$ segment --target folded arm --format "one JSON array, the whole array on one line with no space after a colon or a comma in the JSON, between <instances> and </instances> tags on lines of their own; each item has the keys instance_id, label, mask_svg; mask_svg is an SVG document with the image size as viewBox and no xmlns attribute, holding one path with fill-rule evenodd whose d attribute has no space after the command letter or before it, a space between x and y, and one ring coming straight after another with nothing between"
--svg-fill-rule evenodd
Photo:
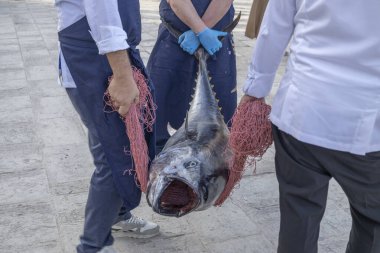
<instances>
[{"instance_id":1,"label":"folded arm","mask_svg":"<svg viewBox=\"0 0 380 253\"><path fill-rule=\"evenodd\" d=\"M196 10L191 1L192 0L168 0L168 2L171 7L173 11L179 19L192 29L195 33L198 33L202 31L207 27L206 25L198 14Z\"/></svg>"},{"instance_id":2,"label":"folded arm","mask_svg":"<svg viewBox=\"0 0 380 253\"><path fill-rule=\"evenodd\" d=\"M192 55L201 43L204 48L211 56L222 47L222 43L220 42L218 37L225 36L227 33L210 29L209 27L213 27L225 14L231 5L231 0L224 1L222 0L212 0L209 5L203 17L201 18L190 0L167 0L172 9L179 19L192 29L181 35L178 42L183 50Z\"/></svg>"},{"instance_id":3,"label":"folded arm","mask_svg":"<svg viewBox=\"0 0 380 253\"><path fill-rule=\"evenodd\" d=\"M232 4L233 0L212 0L203 16L202 17L203 22L205 23L207 27L211 28L215 26L224 16L230 8Z\"/></svg>"},{"instance_id":4,"label":"folded arm","mask_svg":"<svg viewBox=\"0 0 380 253\"><path fill-rule=\"evenodd\" d=\"M191 1L192 0L167 0L172 9L179 19L192 29L196 34L208 27L211 28L215 26L223 17L227 12L231 6L233 0L212 0L202 18L198 14Z\"/></svg>"}]
</instances>

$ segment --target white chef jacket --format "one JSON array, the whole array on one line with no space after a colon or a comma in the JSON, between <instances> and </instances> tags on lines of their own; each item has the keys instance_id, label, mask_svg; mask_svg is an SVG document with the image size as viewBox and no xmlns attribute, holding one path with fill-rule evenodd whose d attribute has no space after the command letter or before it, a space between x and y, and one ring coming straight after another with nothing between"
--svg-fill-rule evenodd
<instances>
[{"instance_id":1,"label":"white chef jacket","mask_svg":"<svg viewBox=\"0 0 380 253\"><path fill-rule=\"evenodd\" d=\"M284 76L274 99L270 119L280 129L301 141L323 147L362 155L369 152L380 151L380 0L270 0L265 13L248 72L248 76L243 89L244 93L258 98L267 96L271 89L277 68L291 37L289 58Z\"/></svg>"},{"instance_id":2,"label":"white chef jacket","mask_svg":"<svg viewBox=\"0 0 380 253\"><path fill-rule=\"evenodd\" d=\"M58 11L58 32L73 24L85 16L86 16L88 22L91 30L90 32L99 50L99 54L104 54L129 48L127 41L127 33L123 30L118 8L118 4L117 0L55 0L55 5ZM59 83L66 88L75 88L76 86L67 66L61 50L59 50L60 64L60 74Z\"/></svg>"}]
</instances>

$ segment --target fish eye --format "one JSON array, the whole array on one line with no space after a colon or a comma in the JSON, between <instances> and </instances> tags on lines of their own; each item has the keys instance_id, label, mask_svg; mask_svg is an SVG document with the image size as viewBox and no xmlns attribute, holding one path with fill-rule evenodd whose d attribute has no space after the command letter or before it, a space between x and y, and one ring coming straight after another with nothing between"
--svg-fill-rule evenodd
<instances>
[{"instance_id":1,"label":"fish eye","mask_svg":"<svg viewBox=\"0 0 380 253\"><path fill-rule=\"evenodd\" d=\"M184 167L188 168L192 168L197 166L198 163L195 161L189 161L191 162L186 162L184 165Z\"/></svg>"}]
</instances>

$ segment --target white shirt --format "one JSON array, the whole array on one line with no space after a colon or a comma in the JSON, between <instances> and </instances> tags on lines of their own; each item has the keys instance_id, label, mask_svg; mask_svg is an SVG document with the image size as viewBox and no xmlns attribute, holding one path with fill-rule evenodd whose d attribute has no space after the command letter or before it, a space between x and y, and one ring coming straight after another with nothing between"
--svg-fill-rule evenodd
<instances>
[{"instance_id":1,"label":"white shirt","mask_svg":"<svg viewBox=\"0 0 380 253\"><path fill-rule=\"evenodd\" d=\"M274 100L270 119L280 129L301 141L323 147L362 155L369 152L380 151L380 0L375 0L270 0L263 21L253 54L246 83L243 90L246 94L257 97L267 96L271 89L276 70L291 37L290 52L286 70Z\"/></svg>"},{"instance_id":2,"label":"white shirt","mask_svg":"<svg viewBox=\"0 0 380 253\"><path fill-rule=\"evenodd\" d=\"M104 54L120 50L127 49L129 46L127 42L127 34L123 29L118 8L118 4L117 0L55 0L55 5L58 11L58 32L73 24L85 16L86 16L88 22L91 30L90 32L99 49L99 54ZM62 86L66 88L72 88L76 87L61 51L60 50L61 67L61 71L59 80Z\"/></svg>"}]
</instances>

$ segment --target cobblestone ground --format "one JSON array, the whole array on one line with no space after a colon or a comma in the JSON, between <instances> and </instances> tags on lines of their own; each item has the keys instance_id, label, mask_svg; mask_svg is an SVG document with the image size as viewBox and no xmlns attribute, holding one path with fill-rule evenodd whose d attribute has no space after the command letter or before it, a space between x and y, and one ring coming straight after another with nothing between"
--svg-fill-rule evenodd
<instances>
[{"instance_id":1,"label":"cobblestone ground","mask_svg":"<svg viewBox=\"0 0 380 253\"><path fill-rule=\"evenodd\" d=\"M87 147L85 132L63 89L57 86L57 57L56 14L52 0L0 0L0 205L0 253L73 253L82 229L84 208L89 180L93 167ZM275 177L273 159L274 150L272 148L257 166L256 176L248 170L239 187L228 201L220 208L212 208L204 212L194 213L179 219L154 215L145 202L133 213L158 222L162 229L161 236L148 240L133 240L117 237L116 248L123 252L197 252L211 252L272 253L276 251L277 237L279 224L278 187ZM320 239L320 252L344 252L351 220L349 214L347 200L339 186L333 181L330 188L327 211L322 224ZM243 33L251 2L247 0L235 0L236 10L242 11L242 20L235 32L235 40L238 63L238 83L240 87L243 82L254 41L244 37ZM143 59L147 60L155 40L159 20L158 13L158 0L142 0L143 32L141 47ZM283 63L276 79L276 87L284 70Z\"/></svg>"}]
</instances>

